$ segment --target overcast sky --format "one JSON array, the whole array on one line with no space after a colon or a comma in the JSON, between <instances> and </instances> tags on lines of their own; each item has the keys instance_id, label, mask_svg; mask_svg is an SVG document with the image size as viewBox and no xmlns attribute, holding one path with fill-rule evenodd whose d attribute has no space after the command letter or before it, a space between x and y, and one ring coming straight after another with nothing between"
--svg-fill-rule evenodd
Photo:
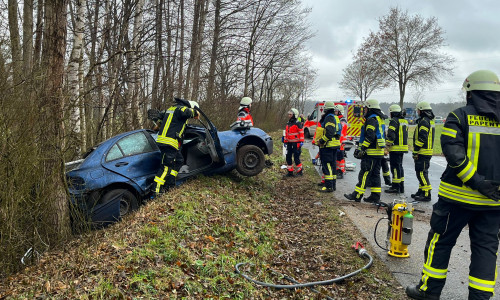
<instances>
[{"instance_id":1,"label":"overcast sky","mask_svg":"<svg viewBox=\"0 0 500 300\"><path fill-rule=\"evenodd\" d=\"M371 31L378 32L378 18L388 14L390 7L397 6L411 15L418 14L425 18L436 17L439 25L443 30L447 46L441 50L455 58L454 75L441 78L443 82L426 88L422 94L424 100L432 102L446 102L460 99L461 86L466 76L479 69L489 69L500 75L500 0L345 0L302 0L303 5L312 9L308 19L315 36L309 43L309 51L313 61L313 67L318 71L317 86L313 100L340 100L352 97L339 88L343 69L352 61L352 54L361 44ZM399 102L399 93L396 86L374 93L369 97L384 102ZM416 90L410 87L404 101L414 101L416 97Z\"/></svg>"}]
</instances>

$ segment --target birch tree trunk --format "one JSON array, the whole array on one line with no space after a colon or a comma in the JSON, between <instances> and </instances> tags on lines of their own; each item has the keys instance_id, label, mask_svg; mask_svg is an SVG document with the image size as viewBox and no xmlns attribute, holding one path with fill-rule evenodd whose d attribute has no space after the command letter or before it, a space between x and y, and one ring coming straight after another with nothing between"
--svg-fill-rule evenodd
<instances>
[{"instance_id":1,"label":"birch tree trunk","mask_svg":"<svg viewBox=\"0 0 500 300\"><path fill-rule=\"evenodd\" d=\"M131 69L132 71L130 83L131 111L132 125L134 129L139 128L140 124L142 124L142 117L139 110L138 97L140 89L140 79L138 63L139 43L139 38L142 27L144 0L138 0L136 7L136 13L134 18L133 35L132 45L131 62Z\"/></svg>"},{"instance_id":2,"label":"birch tree trunk","mask_svg":"<svg viewBox=\"0 0 500 300\"><path fill-rule=\"evenodd\" d=\"M75 26L73 36L73 45L67 70L68 74L68 87L70 111L70 130L78 136L79 144L75 150L80 154L82 149L85 149L82 144L83 139L81 135L82 131L81 122L80 118L81 114L80 107L81 109L80 88L80 82L79 73L81 61L84 27L84 19L86 12L86 0L76 0L76 7Z\"/></svg>"}]
</instances>

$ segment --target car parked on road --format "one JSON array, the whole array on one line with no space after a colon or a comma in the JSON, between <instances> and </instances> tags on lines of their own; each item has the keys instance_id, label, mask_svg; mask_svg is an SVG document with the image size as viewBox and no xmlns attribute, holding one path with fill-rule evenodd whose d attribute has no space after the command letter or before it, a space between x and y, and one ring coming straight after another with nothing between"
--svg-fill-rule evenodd
<instances>
[{"instance_id":1,"label":"car parked on road","mask_svg":"<svg viewBox=\"0 0 500 300\"><path fill-rule=\"evenodd\" d=\"M436 124L443 124L445 122L445 118L444 118L440 116L436 116L434 120Z\"/></svg>"},{"instance_id":2,"label":"car parked on road","mask_svg":"<svg viewBox=\"0 0 500 300\"><path fill-rule=\"evenodd\" d=\"M72 207L87 220L99 223L106 223L113 222L137 208L143 199L150 197L154 178L160 166L161 153L155 141L157 133L150 130L140 129L119 134L90 149L83 158L66 164L66 175ZM247 176L254 176L260 173L266 165L265 155L270 155L273 150L273 142L271 137L261 129L251 127L219 132L205 114L200 110L201 116L199 120L192 119L186 127L181 152L184 159L184 164L178 173L177 180L178 184L193 176L200 174L210 175L224 173L235 169L241 174Z\"/></svg>"}]
</instances>

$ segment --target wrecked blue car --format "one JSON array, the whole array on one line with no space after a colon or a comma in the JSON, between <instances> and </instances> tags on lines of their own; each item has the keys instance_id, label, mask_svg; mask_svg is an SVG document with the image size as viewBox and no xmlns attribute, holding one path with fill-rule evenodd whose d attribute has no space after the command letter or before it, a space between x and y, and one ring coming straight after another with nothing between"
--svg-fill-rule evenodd
<instances>
[{"instance_id":1,"label":"wrecked blue car","mask_svg":"<svg viewBox=\"0 0 500 300\"><path fill-rule=\"evenodd\" d=\"M150 197L154 178L160 166L160 151L155 141L156 133L150 130L142 129L119 134L90 149L83 158L66 164L66 175L72 208L79 214L72 214L72 218L78 217L94 223L110 223L119 219L138 207L143 200ZM244 176L254 176L260 173L266 165L265 155L270 155L273 150L273 142L271 137L261 129L250 127L245 127L219 132L205 114L200 110L201 116L199 120L191 120L185 130L183 144L181 150L184 160L184 164L178 174L177 181L178 185L189 178L199 174L210 175L224 173L235 169Z\"/></svg>"}]
</instances>

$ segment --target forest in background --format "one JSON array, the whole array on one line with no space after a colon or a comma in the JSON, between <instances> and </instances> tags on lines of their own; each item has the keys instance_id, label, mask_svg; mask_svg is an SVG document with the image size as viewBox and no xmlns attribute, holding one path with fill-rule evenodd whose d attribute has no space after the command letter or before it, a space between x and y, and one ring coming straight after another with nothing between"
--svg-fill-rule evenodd
<instances>
[{"instance_id":1,"label":"forest in background","mask_svg":"<svg viewBox=\"0 0 500 300\"><path fill-rule=\"evenodd\" d=\"M286 122L286 112L293 106L301 108L313 88L315 73L305 52L305 43L312 35L305 21L309 11L301 6L300 1L264 0L109 0L29 0L23 1L9 0L0 4L0 113L0 176L5 179L0 184L0 275L5 275L19 269L21 256L29 249L41 252L50 249L67 240L71 235L64 169L64 163L73 159L90 147L120 132L150 126L146 117L147 108L166 109L176 97L198 101L201 107L220 129L225 129L234 119L242 96L252 97L254 118L258 127L268 130L279 128Z\"/></svg>"}]
</instances>

